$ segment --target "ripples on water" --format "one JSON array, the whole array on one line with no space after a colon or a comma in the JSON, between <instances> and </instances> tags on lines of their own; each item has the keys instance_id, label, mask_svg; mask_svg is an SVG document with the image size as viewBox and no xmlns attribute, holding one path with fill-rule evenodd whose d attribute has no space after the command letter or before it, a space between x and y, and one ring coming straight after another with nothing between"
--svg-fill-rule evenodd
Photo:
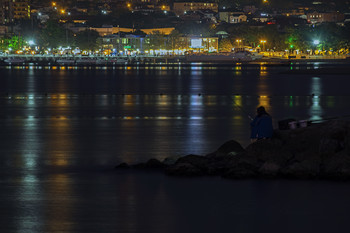
<instances>
[{"instance_id":1,"label":"ripples on water","mask_svg":"<svg viewBox=\"0 0 350 233\"><path fill-rule=\"evenodd\" d=\"M261 228L276 224L281 227L288 226L289 232L304 232L297 227L303 223L307 229L318 221L327 219L342 226L346 221L348 202L342 202L349 191L343 184L303 182L255 181L224 181L218 178L186 180L166 177L156 174L113 172L113 167L120 162L137 163L153 157L160 159L173 155L204 154L211 152L227 140L236 139L245 146L249 143L249 115L253 115L257 106L264 105L273 117L275 126L278 120L289 118L316 120L329 117L349 115L348 74L332 75L328 74L294 73L290 70L322 68L322 64L281 66L256 64L251 66L217 67L195 65L188 67L120 67L116 68L36 67L16 67L0 69L0 121L1 127L0 138L1 148L2 204L5 208L0 212L6 232L224 232L259 232ZM336 190L339 201L329 201L324 190ZM339 215L337 219L329 215L330 210ZM329 229L326 223L319 230ZM314 199L314 192L321 195ZM296 225L286 219L294 219Z\"/></svg>"}]
</instances>

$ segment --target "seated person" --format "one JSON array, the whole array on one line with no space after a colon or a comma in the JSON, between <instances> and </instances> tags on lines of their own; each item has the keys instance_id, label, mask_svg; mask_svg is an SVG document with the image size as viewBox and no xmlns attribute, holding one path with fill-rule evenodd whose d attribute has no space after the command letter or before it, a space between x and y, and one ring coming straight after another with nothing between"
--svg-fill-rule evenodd
<instances>
[{"instance_id":1,"label":"seated person","mask_svg":"<svg viewBox=\"0 0 350 233\"><path fill-rule=\"evenodd\" d=\"M266 112L265 107L261 106L257 108L257 115L251 123L250 122L251 128L251 137L252 141L263 139L271 138L273 134L272 117Z\"/></svg>"}]
</instances>

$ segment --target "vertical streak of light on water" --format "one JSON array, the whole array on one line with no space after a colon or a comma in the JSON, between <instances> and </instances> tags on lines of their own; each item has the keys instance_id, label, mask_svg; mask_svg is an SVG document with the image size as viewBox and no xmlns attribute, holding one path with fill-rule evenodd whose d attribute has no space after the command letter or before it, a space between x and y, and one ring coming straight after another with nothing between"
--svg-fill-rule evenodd
<instances>
[{"instance_id":1,"label":"vertical streak of light on water","mask_svg":"<svg viewBox=\"0 0 350 233\"><path fill-rule=\"evenodd\" d=\"M322 85L321 81L319 77L313 77L311 80L311 94L312 92L311 107L309 111L310 119L311 120L318 120L322 119L323 111L323 110L320 104L322 92Z\"/></svg>"}]
</instances>

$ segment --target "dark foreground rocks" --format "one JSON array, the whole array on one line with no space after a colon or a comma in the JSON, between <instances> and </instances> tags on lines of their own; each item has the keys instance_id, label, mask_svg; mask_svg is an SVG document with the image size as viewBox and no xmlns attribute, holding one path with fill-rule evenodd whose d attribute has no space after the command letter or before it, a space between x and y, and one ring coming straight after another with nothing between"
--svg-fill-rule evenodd
<instances>
[{"instance_id":1,"label":"dark foreground rocks","mask_svg":"<svg viewBox=\"0 0 350 233\"><path fill-rule=\"evenodd\" d=\"M293 178L308 179L317 178L350 179L350 121L342 120L334 120L319 124L316 124L303 128L282 131L276 130L273 139L260 140L251 144L244 149L239 143L233 140L226 142L214 152L206 155L189 155L178 158L168 158L161 162L155 159L152 159L145 163L130 166L124 163L116 167L119 168L157 169L162 170L169 175L184 176L191 176L214 175L235 179L240 178Z\"/></svg>"}]
</instances>

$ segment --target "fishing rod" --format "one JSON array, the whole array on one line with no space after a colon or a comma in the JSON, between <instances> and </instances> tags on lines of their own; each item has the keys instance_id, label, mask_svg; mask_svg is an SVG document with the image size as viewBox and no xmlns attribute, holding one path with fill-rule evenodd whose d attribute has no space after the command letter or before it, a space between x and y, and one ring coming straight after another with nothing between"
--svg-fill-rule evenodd
<instances>
[{"instance_id":1,"label":"fishing rod","mask_svg":"<svg viewBox=\"0 0 350 233\"><path fill-rule=\"evenodd\" d=\"M244 107L239 106L233 98L233 105L237 107L251 120L255 119L254 118L250 116L250 114L246 112L243 108Z\"/></svg>"},{"instance_id":2,"label":"fishing rod","mask_svg":"<svg viewBox=\"0 0 350 233\"><path fill-rule=\"evenodd\" d=\"M331 117L322 119L312 120L311 120L307 122L313 123L322 122L336 119L349 118L350 116L350 115L342 115L344 116Z\"/></svg>"}]
</instances>

